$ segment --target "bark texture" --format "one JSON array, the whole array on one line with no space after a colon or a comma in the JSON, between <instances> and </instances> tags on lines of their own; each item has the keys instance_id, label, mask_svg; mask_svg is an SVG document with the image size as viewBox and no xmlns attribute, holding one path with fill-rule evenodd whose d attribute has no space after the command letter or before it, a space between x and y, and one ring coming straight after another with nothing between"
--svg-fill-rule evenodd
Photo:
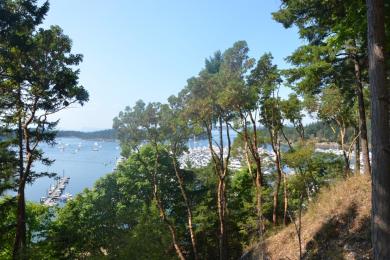
<instances>
[{"instance_id":1,"label":"bark texture","mask_svg":"<svg viewBox=\"0 0 390 260\"><path fill-rule=\"evenodd\" d=\"M175 171L175 173L179 183L179 187L186 207L187 213L188 228L190 233L191 242L194 256L194 259L197 260L198 258L196 238L195 233L193 229L193 218L191 206L185 188L183 178L180 172L180 170L177 164L176 159L174 156L173 160L173 164Z\"/></svg>"},{"instance_id":2,"label":"bark texture","mask_svg":"<svg viewBox=\"0 0 390 260\"><path fill-rule=\"evenodd\" d=\"M360 142L363 158L363 170L365 174L370 174L371 170L371 165L369 155L368 139L366 119L365 105L364 103L363 86L361 76L361 67L356 57L354 60L354 64L356 84L356 92L358 103L359 120Z\"/></svg>"},{"instance_id":3,"label":"bark texture","mask_svg":"<svg viewBox=\"0 0 390 260\"><path fill-rule=\"evenodd\" d=\"M368 42L369 72L371 95L372 123L372 217L371 221L372 225L372 242L374 259L390 259L390 159L390 138L389 115L389 98L388 87L386 86L385 49L384 0L367 0L368 32Z\"/></svg>"},{"instance_id":4,"label":"bark texture","mask_svg":"<svg viewBox=\"0 0 390 260\"><path fill-rule=\"evenodd\" d=\"M217 205L219 221L219 256L220 260L225 260L229 258L228 249L228 240L226 224L227 222L227 198L226 194L227 190L227 180L229 172L228 168L231 152L231 143L229 127L229 122L221 117L218 118L219 127L218 131L219 143L215 143L218 147L217 149L214 147L213 142L212 125L212 121L204 121L204 125L207 131L208 142L210 151L212 156L212 160L214 167L215 172L218 178L217 195ZM225 130L227 141L226 145L224 144L223 137L223 125L225 125ZM226 151L226 155L224 155L224 151Z\"/></svg>"}]
</instances>

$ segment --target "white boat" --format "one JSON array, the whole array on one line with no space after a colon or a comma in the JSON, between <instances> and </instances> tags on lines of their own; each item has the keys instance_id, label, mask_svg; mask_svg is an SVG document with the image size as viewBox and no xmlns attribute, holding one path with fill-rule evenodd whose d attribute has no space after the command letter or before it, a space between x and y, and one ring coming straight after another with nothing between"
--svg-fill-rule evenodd
<instances>
[{"instance_id":1,"label":"white boat","mask_svg":"<svg viewBox=\"0 0 390 260\"><path fill-rule=\"evenodd\" d=\"M73 197L70 193L66 193L62 195L59 197L59 200L62 202L67 202L67 201L72 199Z\"/></svg>"},{"instance_id":2,"label":"white boat","mask_svg":"<svg viewBox=\"0 0 390 260\"><path fill-rule=\"evenodd\" d=\"M99 147L102 145L98 146L100 145L96 142L95 142L92 148L92 151L99 151Z\"/></svg>"}]
</instances>

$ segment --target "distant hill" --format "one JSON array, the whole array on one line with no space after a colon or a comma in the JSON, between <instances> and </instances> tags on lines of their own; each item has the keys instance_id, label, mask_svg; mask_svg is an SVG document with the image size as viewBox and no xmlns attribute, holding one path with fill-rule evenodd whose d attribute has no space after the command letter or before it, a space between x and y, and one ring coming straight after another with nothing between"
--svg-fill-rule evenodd
<instances>
[{"instance_id":1,"label":"distant hill","mask_svg":"<svg viewBox=\"0 0 390 260\"><path fill-rule=\"evenodd\" d=\"M306 137L313 138L317 139L318 141L322 141L337 142L337 135L335 135L328 124L321 122L313 122L305 126L305 133ZM107 129L105 130L93 131L89 132L81 131L58 131L57 137L75 137L83 139L107 139L112 140L117 139L117 133L115 129ZM291 126L285 126L284 131L287 137L292 140L298 140L299 137L295 129ZM196 139L206 139L205 133L198 135ZM265 137L269 134L263 129L259 130L262 131ZM350 137L353 136L352 129L348 129ZM368 130L370 134L370 126Z\"/></svg>"},{"instance_id":2,"label":"distant hill","mask_svg":"<svg viewBox=\"0 0 390 260\"><path fill-rule=\"evenodd\" d=\"M84 139L97 139L114 140L117 138L117 134L115 129L105 129L107 130L102 130L89 132L75 131L58 131L57 136L57 137L61 137L65 138L70 137L74 137Z\"/></svg>"}]
</instances>

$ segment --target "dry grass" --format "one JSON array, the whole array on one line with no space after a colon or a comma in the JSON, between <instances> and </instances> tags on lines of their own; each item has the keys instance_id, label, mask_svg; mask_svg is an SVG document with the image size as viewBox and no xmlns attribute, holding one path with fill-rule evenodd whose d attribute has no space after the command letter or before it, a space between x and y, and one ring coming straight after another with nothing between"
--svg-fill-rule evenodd
<instances>
[{"instance_id":1,"label":"dry grass","mask_svg":"<svg viewBox=\"0 0 390 260\"><path fill-rule=\"evenodd\" d=\"M302 246L304 259L371 259L370 252L371 248L370 241L369 225L371 202L371 189L370 178L366 176L353 176L344 181L341 181L321 191L316 200L311 203L302 218ZM299 248L297 236L293 223L265 240L265 248L269 259L299 259ZM246 256L250 259L255 259L258 254L256 249Z\"/></svg>"}]
</instances>

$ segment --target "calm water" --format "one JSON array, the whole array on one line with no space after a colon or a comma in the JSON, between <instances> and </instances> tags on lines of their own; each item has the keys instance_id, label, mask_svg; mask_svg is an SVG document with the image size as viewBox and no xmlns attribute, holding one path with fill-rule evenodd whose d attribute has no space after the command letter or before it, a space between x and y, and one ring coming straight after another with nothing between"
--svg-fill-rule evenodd
<instances>
[{"instance_id":1,"label":"calm water","mask_svg":"<svg viewBox=\"0 0 390 260\"><path fill-rule=\"evenodd\" d=\"M62 174L70 177L70 181L65 191L74 195L82 191L86 188L91 188L96 180L108 173L112 172L115 166L117 158L120 156L120 150L118 142L112 141L98 141L84 140L76 138L57 138L57 145L52 147L47 145L41 146L47 157L56 161L50 166L36 165L34 169L44 171L55 172L62 176ZM26 196L28 200L39 201L40 197L46 196L46 191L55 180L52 178L44 177L36 180L33 184L28 186L26 190Z\"/></svg>"},{"instance_id":2,"label":"calm water","mask_svg":"<svg viewBox=\"0 0 390 260\"><path fill-rule=\"evenodd\" d=\"M56 172L59 176L65 175L70 177L70 181L64 192L74 195L81 192L86 188L92 188L96 180L105 175L112 172L120 155L119 143L116 141L107 141L85 140L77 138L56 138L57 145L51 146L44 144L41 147L47 157L56 161L50 166L46 166L38 164L33 167L38 171ZM38 202L42 196L46 196L50 185L55 183L53 178L43 177L36 180L32 185L28 185L26 189L26 199ZM187 143L190 148L202 146L208 146L207 140L191 140ZM237 133L231 132L232 143ZM226 136L224 136L224 141L226 146Z\"/></svg>"}]
</instances>

